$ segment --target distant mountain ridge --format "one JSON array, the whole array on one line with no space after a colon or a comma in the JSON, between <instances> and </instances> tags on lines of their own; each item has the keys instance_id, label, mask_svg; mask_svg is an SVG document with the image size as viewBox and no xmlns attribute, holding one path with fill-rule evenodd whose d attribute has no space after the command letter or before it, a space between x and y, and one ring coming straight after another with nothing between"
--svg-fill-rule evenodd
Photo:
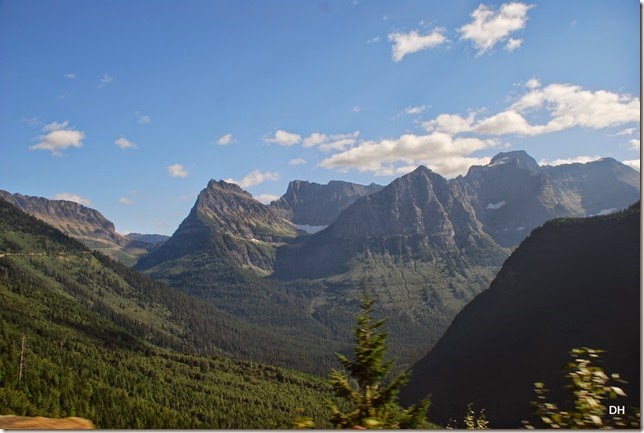
<instances>
[{"instance_id":1,"label":"distant mountain ridge","mask_svg":"<svg viewBox=\"0 0 644 433\"><path fill-rule=\"evenodd\" d=\"M137 268L180 289L227 305L227 311L244 317L258 311L269 315L255 318L269 325L271 321L271 297L285 289L289 293L284 300L297 295L300 310L293 315L310 321L337 336L342 334L343 324L350 324L363 289L367 287L390 322L394 353L407 361L423 355L440 337L458 311L476 295L487 288L511 251L531 230L555 216L584 216L590 212L618 207L626 200L635 201L639 196L639 172L610 159L574 167L541 167L523 151L500 153L488 165L471 167L467 175L448 180L423 166L374 192L365 187L333 182L325 186L293 181L284 197L266 207L237 186L213 181L202 192L190 213L169 241L138 262ZM317 208L315 192L337 212L339 203L351 203L322 231L304 237L292 222L327 223L328 219L307 219L310 211ZM264 299L257 291L251 309L244 287L265 287ZM591 191L589 183L600 182L611 186L609 195ZM294 219L298 211L303 219Z\"/></svg>"},{"instance_id":2,"label":"distant mountain ridge","mask_svg":"<svg viewBox=\"0 0 644 433\"><path fill-rule=\"evenodd\" d=\"M148 242L144 242L123 236L116 232L114 224L106 218L98 211L78 203L66 200L53 200L41 197L36 197L19 194L13 194L0 189L0 197L22 210L55 227L67 234L79 240L92 249L98 250L111 257L132 266L140 256L148 253L153 246Z\"/></svg>"},{"instance_id":3,"label":"distant mountain ridge","mask_svg":"<svg viewBox=\"0 0 644 433\"><path fill-rule=\"evenodd\" d=\"M280 211L285 218L297 225L320 226L329 226L340 214L344 210L358 199L380 190L384 187L373 183L366 186L348 182L333 180L326 185L300 180L294 180L289 183L286 193L279 199L271 203L270 207Z\"/></svg>"},{"instance_id":4,"label":"distant mountain ridge","mask_svg":"<svg viewBox=\"0 0 644 433\"><path fill-rule=\"evenodd\" d=\"M470 402L478 409L485 409L491 428L521 428L521 420L529 420L533 417L534 382L543 382L550 391L552 402L564 402L570 394L564 388L565 383L562 368L569 360L568 351L575 347L587 347L604 350L602 367L606 373L619 373L627 382L623 387L627 395L627 407L640 407L641 352L640 309L640 201L623 211L609 215L586 218L552 220L532 232L510 256L488 289L472 300L455 318L441 339L429 353L412 367L413 375L400 397L406 403L419 400L431 393L430 419L445 424L451 419L462 419Z\"/></svg>"}]
</instances>

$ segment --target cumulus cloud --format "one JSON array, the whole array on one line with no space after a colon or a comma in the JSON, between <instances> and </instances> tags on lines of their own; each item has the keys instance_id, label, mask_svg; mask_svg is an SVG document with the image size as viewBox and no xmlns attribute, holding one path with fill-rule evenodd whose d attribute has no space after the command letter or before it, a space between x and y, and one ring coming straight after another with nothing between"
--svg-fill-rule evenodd
<instances>
[{"instance_id":1,"label":"cumulus cloud","mask_svg":"<svg viewBox=\"0 0 644 433\"><path fill-rule=\"evenodd\" d=\"M630 160L622 161L624 164L629 166L633 168L638 171L640 171L640 159L633 159L635 160Z\"/></svg>"},{"instance_id":2,"label":"cumulus cloud","mask_svg":"<svg viewBox=\"0 0 644 433\"><path fill-rule=\"evenodd\" d=\"M560 131L575 127L598 129L639 121L640 109L640 99L629 95L622 95L603 90L593 92L576 85L556 83L542 88L534 88L523 95L513 104L503 111L477 120L475 114L470 114L466 119L457 114L441 114L437 118L423 123L424 127L431 132L435 131L453 134L469 132L495 136L512 134L533 136ZM531 124L525 116L535 113L549 118L545 124Z\"/></svg>"},{"instance_id":3,"label":"cumulus cloud","mask_svg":"<svg viewBox=\"0 0 644 433\"><path fill-rule=\"evenodd\" d=\"M525 83L525 87L529 88L530 89L534 89L540 87L541 85L540 81L536 78L531 78Z\"/></svg>"},{"instance_id":4,"label":"cumulus cloud","mask_svg":"<svg viewBox=\"0 0 644 433\"><path fill-rule=\"evenodd\" d=\"M82 205L87 206L91 205L91 201L89 199L85 198L73 193L63 192L64 193L59 193L55 195L54 199L57 200L64 200L74 202Z\"/></svg>"},{"instance_id":5,"label":"cumulus cloud","mask_svg":"<svg viewBox=\"0 0 644 433\"><path fill-rule=\"evenodd\" d=\"M578 157L565 158L561 159L557 159L550 161L543 159L539 161L539 165L544 166L544 165L555 166L566 164L580 163L583 164L601 159L601 156L576 156Z\"/></svg>"},{"instance_id":6,"label":"cumulus cloud","mask_svg":"<svg viewBox=\"0 0 644 433\"><path fill-rule=\"evenodd\" d=\"M307 148L316 147L323 151L338 150L343 150L348 146L353 145L356 141L360 133L359 131L354 131L356 132L344 134L327 134L315 132L302 140L302 146Z\"/></svg>"},{"instance_id":7,"label":"cumulus cloud","mask_svg":"<svg viewBox=\"0 0 644 433\"><path fill-rule=\"evenodd\" d=\"M493 11L487 6L482 4L475 10L471 13L472 21L458 29L461 35L461 39L471 41L478 51L478 56L490 50L498 43L505 40L513 33L524 28L528 18L527 14L532 5L516 2L502 4L497 12ZM521 40L511 39L505 47L510 51L517 48L521 45Z\"/></svg>"},{"instance_id":8,"label":"cumulus cloud","mask_svg":"<svg viewBox=\"0 0 644 433\"><path fill-rule=\"evenodd\" d=\"M168 172L171 177L183 178L187 177L189 173L188 172L184 167L183 165L179 164L172 164L167 167Z\"/></svg>"},{"instance_id":9,"label":"cumulus cloud","mask_svg":"<svg viewBox=\"0 0 644 433\"><path fill-rule=\"evenodd\" d=\"M234 141L232 133L228 133L220 137L217 141L218 144L221 145L226 145L234 143Z\"/></svg>"},{"instance_id":10,"label":"cumulus cloud","mask_svg":"<svg viewBox=\"0 0 644 433\"><path fill-rule=\"evenodd\" d=\"M130 148L135 148L137 147L135 143L129 140L124 137L120 137L119 139L115 140L115 144L121 149L124 150Z\"/></svg>"},{"instance_id":11,"label":"cumulus cloud","mask_svg":"<svg viewBox=\"0 0 644 433\"><path fill-rule=\"evenodd\" d=\"M288 164L291 165L299 165L306 164L307 162L305 159L301 158L295 158L290 160L289 160Z\"/></svg>"},{"instance_id":12,"label":"cumulus cloud","mask_svg":"<svg viewBox=\"0 0 644 433\"><path fill-rule=\"evenodd\" d=\"M483 150L496 145L496 140L484 140L476 138L454 138L450 135L442 132L434 132L426 135L405 134L398 138L375 141L364 141L348 150L333 155L319 163L326 168L334 168L342 170L355 169L362 172L368 171L380 175L391 175L409 171L413 167L422 164L443 175L449 177L464 173L472 164L485 164L490 161L488 157L478 158L470 156L473 152Z\"/></svg>"},{"instance_id":13,"label":"cumulus cloud","mask_svg":"<svg viewBox=\"0 0 644 433\"><path fill-rule=\"evenodd\" d=\"M130 198L125 196L121 196L119 200L119 204L128 206L133 204L133 200Z\"/></svg>"},{"instance_id":14,"label":"cumulus cloud","mask_svg":"<svg viewBox=\"0 0 644 433\"><path fill-rule=\"evenodd\" d=\"M277 130L273 138L265 138L264 140L265 142L278 144L284 146L291 146L297 144L301 142L301 136L298 134L288 132L284 130Z\"/></svg>"},{"instance_id":15,"label":"cumulus cloud","mask_svg":"<svg viewBox=\"0 0 644 433\"><path fill-rule=\"evenodd\" d=\"M69 123L68 121L60 122L54 122L51 123L44 126L43 131L47 133L39 137L40 142L29 147L30 150L49 150L53 155L60 156L62 150L72 147L80 148L83 145L82 141L85 137L85 133L72 127L68 127Z\"/></svg>"},{"instance_id":16,"label":"cumulus cloud","mask_svg":"<svg viewBox=\"0 0 644 433\"><path fill-rule=\"evenodd\" d=\"M99 86L97 87L101 88L105 87L112 83L113 79L113 77L107 74L103 74L99 79Z\"/></svg>"},{"instance_id":17,"label":"cumulus cloud","mask_svg":"<svg viewBox=\"0 0 644 433\"><path fill-rule=\"evenodd\" d=\"M627 145L630 149L639 151L640 149L640 140L638 139L631 139L627 144Z\"/></svg>"},{"instance_id":18,"label":"cumulus cloud","mask_svg":"<svg viewBox=\"0 0 644 433\"><path fill-rule=\"evenodd\" d=\"M236 180L229 178L224 180L229 183L234 183L238 185L242 188L246 188L258 185L264 182L269 181L275 181L279 179L279 174L276 172L263 172L259 170L254 170L253 172L249 173L240 180Z\"/></svg>"},{"instance_id":19,"label":"cumulus cloud","mask_svg":"<svg viewBox=\"0 0 644 433\"><path fill-rule=\"evenodd\" d=\"M401 61L406 55L427 49L435 47L447 41L447 38L443 35L444 29L440 28L435 28L431 33L424 35L420 34L418 30L413 30L407 33L392 33L388 35L388 40L393 42L392 49L392 59L395 63Z\"/></svg>"},{"instance_id":20,"label":"cumulus cloud","mask_svg":"<svg viewBox=\"0 0 644 433\"><path fill-rule=\"evenodd\" d=\"M518 39L510 38L506 44L505 49L510 52L511 52L517 49L522 45L523 41L522 39Z\"/></svg>"},{"instance_id":21,"label":"cumulus cloud","mask_svg":"<svg viewBox=\"0 0 644 433\"><path fill-rule=\"evenodd\" d=\"M268 204L273 201L279 199L279 196L270 194L260 194L254 197L256 200L264 204Z\"/></svg>"}]
</instances>

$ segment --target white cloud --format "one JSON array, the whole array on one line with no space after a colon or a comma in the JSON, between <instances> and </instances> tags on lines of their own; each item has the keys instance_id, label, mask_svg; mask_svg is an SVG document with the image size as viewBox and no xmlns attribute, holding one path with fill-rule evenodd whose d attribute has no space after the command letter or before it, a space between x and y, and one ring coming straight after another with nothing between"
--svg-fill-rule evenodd
<instances>
[{"instance_id":1,"label":"white cloud","mask_svg":"<svg viewBox=\"0 0 644 433\"><path fill-rule=\"evenodd\" d=\"M119 204L128 206L133 204L133 200L130 198L125 196L121 196L119 200Z\"/></svg>"},{"instance_id":2,"label":"white cloud","mask_svg":"<svg viewBox=\"0 0 644 433\"><path fill-rule=\"evenodd\" d=\"M615 135L620 136L627 135L631 135L635 132L636 128L627 128L623 130L615 134Z\"/></svg>"},{"instance_id":3,"label":"white cloud","mask_svg":"<svg viewBox=\"0 0 644 433\"><path fill-rule=\"evenodd\" d=\"M115 144L121 149L124 150L130 148L135 148L137 147L135 143L129 140L124 137L120 137L119 139L115 140Z\"/></svg>"},{"instance_id":4,"label":"white cloud","mask_svg":"<svg viewBox=\"0 0 644 433\"><path fill-rule=\"evenodd\" d=\"M301 158L295 158L290 160L289 160L288 164L291 165L299 165L306 164L307 162L305 159Z\"/></svg>"},{"instance_id":5,"label":"white cloud","mask_svg":"<svg viewBox=\"0 0 644 433\"><path fill-rule=\"evenodd\" d=\"M492 11L488 6L481 4L471 13L472 21L458 29L462 39L471 41L478 50L478 56L491 49L498 43L507 39L510 34L524 28L528 19L527 12L533 6L518 2L502 4L498 12ZM508 42L508 49L512 46L517 44L517 42Z\"/></svg>"},{"instance_id":6,"label":"white cloud","mask_svg":"<svg viewBox=\"0 0 644 433\"><path fill-rule=\"evenodd\" d=\"M298 134L291 133L283 130L277 130L273 138L265 138L264 140L265 142L278 144L284 146L291 146L300 143L302 137Z\"/></svg>"},{"instance_id":7,"label":"white cloud","mask_svg":"<svg viewBox=\"0 0 644 433\"><path fill-rule=\"evenodd\" d=\"M344 150L347 146L355 144L360 133L358 130L352 133L342 134L325 134L316 132L303 139L302 142L303 147L312 147L317 146L321 151L340 150Z\"/></svg>"},{"instance_id":8,"label":"white cloud","mask_svg":"<svg viewBox=\"0 0 644 433\"><path fill-rule=\"evenodd\" d=\"M456 134L464 132L471 132L488 135L504 135L513 134L533 136L560 131L575 127L598 129L638 121L640 112L640 99L629 95L621 95L603 90L593 92L571 84L551 84L544 88L534 88L523 95L512 105L503 111L478 120L475 119L476 115L471 113L466 119L457 114L441 114L437 118L423 123L424 127L431 132L435 131ZM524 115L536 114L550 118L546 123L532 125Z\"/></svg>"},{"instance_id":9,"label":"white cloud","mask_svg":"<svg viewBox=\"0 0 644 433\"><path fill-rule=\"evenodd\" d=\"M83 144L82 141L85 137L85 133L81 131L72 128L68 128L69 122L65 121L61 123L57 122L53 122L44 126L43 131L48 133L39 137L40 142L37 144L29 147L30 150L49 150L54 155L60 156L62 150L72 147L80 148Z\"/></svg>"},{"instance_id":10,"label":"white cloud","mask_svg":"<svg viewBox=\"0 0 644 433\"><path fill-rule=\"evenodd\" d=\"M539 161L539 165L544 166L544 165L555 166L566 164L580 163L583 164L601 159L603 157L597 156L577 156L577 157L557 159L550 161L543 159Z\"/></svg>"},{"instance_id":11,"label":"white cloud","mask_svg":"<svg viewBox=\"0 0 644 433\"><path fill-rule=\"evenodd\" d=\"M423 113L426 110L427 106L425 105L422 105L418 106L412 106L405 108L404 113L410 115L414 115Z\"/></svg>"},{"instance_id":12,"label":"white cloud","mask_svg":"<svg viewBox=\"0 0 644 433\"><path fill-rule=\"evenodd\" d=\"M357 113L361 111L362 110L360 106L357 105L352 108L352 112Z\"/></svg>"},{"instance_id":13,"label":"white cloud","mask_svg":"<svg viewBox=\"0 0 644 433\"><path fill-rule=\"evenodd\" d=\"M220 137L217 141L218 144L221 145L226 145L234 143L234 141L232 133L228 133Z\"/></svg>"},{"instance_id":14,"label":"white cloud","mask_svg":"<svg viewBox=\"0 0 644 433\"><path fill-rule=\"evenodd\" d=\"M43 130L47 132L59 130L64 129L69 125L69 121L57 122L55 121L49 124L48 124L43 127Z\"/></svg>"},{"instance_id":15,"label":"white cloud","mask_svg":"<svg viewBox=\"0 0 644 433\"><path fill-rule=\"evenodd\" d=\"M267 204L280 198L279 196L270 194L261 194L253 197L260 202L264 204Z\"/></svg>"},{"instance_id":16,"label":"white cloud","mask_svg":"<svg viewBox=\"0 0 644 433\"><path fill-rule=\"evenodd\" d=\"M68 73L64 74L64 77L68 79L72 79L76 78L76 74L72 73Z\"/></svg>"},{"instance_id":17,"label":"white cloud","mask_svg":"<svg viewBox=\"0 0 644 433\"><path fill-rule=\"evenodd\" d=\"M137 123L142 124L149 124L151 121L151 119L149 115L145 115L138 112L135 113L135 114L137 118Z\"/></svg>"},{"instance_id":18,"label":"white cloud","mask_svg":"<svg viewBox=\"0 0 644 433\"><path fill-rule=\"evenodd\" d=\"M633 168L638 171L640 171L640 159L636 159L634 160L630 160L622 161L624 164L629 166Z\"/></svg>"},{"instance_id":19,"label":"white cloud","mask_svg":"<svg viewBox=\"0 0 644 433\"><path fill-rule=\"evenodd\" d=\"M113 81L113 77L107 74L103 74L99 79L99 86L97 87L102 88L108 86Z\"/></svg>"},{"instance_id":20,"label":"white cloud","mask_svg":"<svg viewBox=\"0 0 644 433\"><path fill-rule=\"evenodd\" d=\"M86 206L90 206L91 202L89 199L82 197L76 194L65 192L61 193L59 193L55 195L54 199L57 200L64 200L73 202Z\"/></svg>"},{"instance_id":21,"label":"white cloud","mask_svg":"<svg viewBox=\"0 0 644 433\"><path fill-rule=\"evenodd\" d=\"M365 141L350 149L333 155L320 163L322 167L347 170L352 168L362 172L373 172L380 175L390 175L410 171L410 168L422 164L443 175L449 177L464 173L472 164L485 164L490 161L488 157L481 158L469 157L473 152L485 149L496 145L496 140L483 140L476 138L454 138L448 134L440 132L434 132L427 135L406 134L397 138L378 141Z\"/></svg>"},{"instance_id":22,"label":"white cloud","mask_svg":"<svg viewBox=\"0 0 644 433\"><path fill-rule=\"evenodd\" d=\"M523 41L522 39L518 39L510 38L507 43L505 47L507 51L511 52L517 49L522 45Z\"/></svg>"},{"instance_id":23,"label":"white cloud","mask_svg":"<svg viewBox=\"0 0 644 433\"><path fill-rule=\"evenodd\" d=\"M185 170L184 166L180 164L172 164L174 165L169 165L167 168L168 172L171 177L185 178L189 174L187 170Z\"/></svg>"},{"instance_id":24,"label":"white cloud","mask_svg":"<svg viewBox=\"0 0 644 433\"><path fill-rule=\"evenodd\" d=\"M406 55L437 46L447 41L447 38L443 35L444 29L436 28L431 33L424 35L420 34L417 30L413 30L407 33L392 33L388 35L388 39L393 42L392 51L392 61L399 62Z\"/></svg>"},{"instance_id":25,"label":"white cloud","mask_svg":"<svg viewBox=\"0 0 644 433\"><path fill-rule=\"evenodd\" d=\"M246 188L254 186L262 183L266 181L275 181L279 179L279 174L276 172L262 172L259 170L254 170L253 172L249 173L240 180L239 181L229 178L224 180L229 183L234 183L238 185L242 188Z\"/></svg>"},{"instance_id":26,"label":"white cloud","mask_svg":"<svg viewBox=\"0 0 644 433\"><path fill-rule=\"evenodd\" d=\"M639 151L640 149L640 140L638 139L631 139L627 144L627 145L630 149Z\"/></svg>"},{"instance_id":27,"label":"white cloud","mask_svg":"<svg viewBox=\"0 0 644 433\"><path fill-rule=\"evenodd\" d=\"M531 78L525 83L525 87L530 88L528 89L533 89L537 88L541 86L541 82L536 78Z\"/></svg>"},{"instance_id":28,"label":"white cloud","mask_svg":"<svg viewBox=\"0 0 644 433\"><path fill-rule=\"evenodd\" d=\"M367 39L367 44L371 44L376 43L380 41L380 36L377 36L372 38L368 40Z\"/></svg>"}]
</instances>

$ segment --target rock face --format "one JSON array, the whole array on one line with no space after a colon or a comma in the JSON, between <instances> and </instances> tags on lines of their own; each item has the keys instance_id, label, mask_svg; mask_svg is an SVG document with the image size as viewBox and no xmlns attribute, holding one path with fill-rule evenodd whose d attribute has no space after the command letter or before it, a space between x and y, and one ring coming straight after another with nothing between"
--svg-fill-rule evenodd
<instances>
[{"instance_id":1,"label":"rock face","mask_svg":"<svg viewBox=\"0 0 644 433\"><path fill-rule=\"evenodd\" d=\"M468 402L485 409L492 428L520 428L522 420L530 420L534 411L529 402L535 399L533 382L544 382L551 393L551 402L562 402L569 393L564 387L565 383L562 368L569 360L568 351L578 346L605 349L602 366L607 373L619 373L628 383L624 385L627 407L640 407L640 241L640 202L623 212L593 218L552 220L534 231L510 256L488 290L480 294L461 311L429 354L412 367L413 375L400 397L406 404L420 399L431 393L430 419L445 424L452 418L463 419Z\"/></svg>"},{"instance_id":2,"label":"rock face","mask_svg":"<svg viewBox=\"0 0 644 433\"><path fill-rule=\"evenodd\" d=\"M462 184L470 196L478 218L487 232L502 246L514 248L535 228L552 218L576 216L580 217L594 215L609 209L621 209L638 199L640 177L637 171L610 158L606 158L585 164L569 164L552 167L548 166L541 167L524 150L497 154L487 166L472 166L466 176L456 178L450 182Z\"/></svg>"},{"instance_id":3,"label":"rock face","mask_svg":"<svg viewBox=\"0 0 644 433\"><path fill-rule=\"evenodd\" d=\"M365 186L349 182L337 181L331 181L325 185L304 181L296 180L290 182L286 192L281 198L270 205L274 209L279 210L285 218L298 225L319 226L328 226L338 217L341 212L361 197L369 195L382 189L382 185L372 184Z\"/></svg>"},{"instance_id":4,"label":"rock face","mask_svg":"<svg viewBox=\"0 0 644 433\"><path fill-rule=\"evenodd\" d=\"M499 266L507 254L484 232L466 195L459 184L450 185L448 181L425 167L421 166L413 172L396 180L382 190L359 200L342 213L330 227L305 239L301 242L280 248L275 273L276 278L318 278L348 271L350 263L356 256L389 255L406 262L420 261L429 262L448 256L456 262L467 261L474 250L486 251L484 255L495 266Z\"/></svg>"},{"instance_id":5,"label":"rock face","mask_svg":"<svg viewBox=\"0 0 644 433\"><path fill-rule=\"evenodd\" d=\"M114 224L103 216L99 211L74 202L63 200L50 200L45 198L14 194L0 190L0 197L20 209L57 228L63 232L81 241L88 247L101 252L128 265L133 265L137 258L147 253L153 246L149 244L132 241L116 232Z\"/></svg>"},{"instance_id":6,"label":"rock face","mask_svg":"<svg viewBox=\"0 0 644 433\"><path fill-rule=\"evenodd\" d=\"M248 268L264 273L272 271L276 247L299 233L294 226L270 208L257 201L248 193L235 184L211 180L206 188L201 191L190 213L168 241L155 251L144 257L137 264L137 269L146 270L161 264L168 266L168 261L187 260L188 256L208 256L210 260L218 262L221 267L230 266L241 268Z\"/></svg>"}]
</instances>

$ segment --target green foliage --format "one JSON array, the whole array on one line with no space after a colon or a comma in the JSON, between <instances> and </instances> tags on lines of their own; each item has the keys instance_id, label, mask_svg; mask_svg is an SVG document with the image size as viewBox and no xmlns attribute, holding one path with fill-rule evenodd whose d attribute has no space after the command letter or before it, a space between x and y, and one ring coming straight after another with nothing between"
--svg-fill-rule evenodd
<instances>
[{"instance_id":1,"label":"green foliage","mask_svg":"<svg viewBox=\"0 0 644 433\"><path fill-rule=\"evenodd\" d=\"M409 373L400 373L387 383L383 383L393 367L393 361L385 361L386 344L387 334L379 331L385 320L373 321L372 316L372 308L374 301L365 299L361 306L362 311L357 318L358 324L354 330L356 341L354 359L350 360L346 356L337 354L346 372L335 370L330 374L330 382L336 395L347 401L350 408L348 412L344 412L336 404L330 404L332 412L331 423L337 428L352 428L356 427L386 429L411 428L427 427L426 413L429 405L429 400L425 400L404 410L398 403L399 388L408 380Z\"/></svg>"},{"instance_id":2,"label":"green foliage","mask_svg":"<svg viewBox=\"0 0 644 433\"><path fill-rule=\"evenodd\" d=\"M535 383L535 392L537 396L537 401L533 402L536 414L544 428L582 429L597 428L640 428L640 415L638 410L634 413L621 416L608 414L607 401L627 396L617 384L621 381L618 374L607 375L602 368L595 364L603 351L589 348L576 348L571 350L570 354L574 361L567 365L567 376L570 381L570 388L574 397L574 407L564 410L556 404L547 401L547 390L543 383ZM535 428L530 424L524 420L525 428Z\"/></svg>"},{"instance_id":3,"label":"green foliage","mask_svg":"<svg viewBox=\"0 0 644 433\"><path fill-rule=\"evenodd\" d=\"M471 402L467 407L467 411L463 421L465 428L469 430L482 429L490 429L489 422L485 414L485 410L481 409L477 415ZM455 420L451 420L451 422L447 425L446 429L459 429L457 422Z\"/></svg>"}]
</instances>

